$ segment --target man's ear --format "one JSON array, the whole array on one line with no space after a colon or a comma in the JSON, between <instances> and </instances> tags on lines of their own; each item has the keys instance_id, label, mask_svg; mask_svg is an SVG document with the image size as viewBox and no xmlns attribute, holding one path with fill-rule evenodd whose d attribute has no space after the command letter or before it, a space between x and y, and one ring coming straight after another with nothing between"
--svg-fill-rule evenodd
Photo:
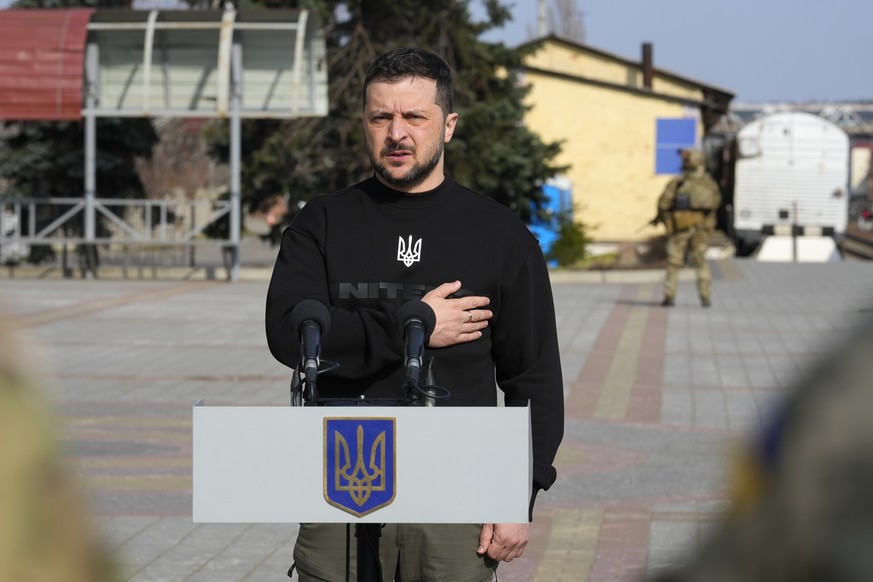
<instances>
[{"instance_id":1,"label":"man's ear","mask_svg":"<svg viewBox=\"0 0 873 582\"><path fill-rule=\"evenodd\" d=\"M452 139L453 135L459 116L457 113L451 113L446 117L445 124L445 130L444 143L448 143Z\"/></svg>"}]
</instances>

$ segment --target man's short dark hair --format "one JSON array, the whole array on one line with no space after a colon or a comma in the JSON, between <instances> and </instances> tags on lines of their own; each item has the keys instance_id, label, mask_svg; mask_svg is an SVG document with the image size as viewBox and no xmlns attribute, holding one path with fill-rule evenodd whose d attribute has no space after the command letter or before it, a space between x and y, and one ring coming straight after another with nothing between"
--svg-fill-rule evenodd
<instances>
[{"instance_id":1,"label":"man's short dark hair","mask_svg":"<svg viewBox=\"0 0 873 582\"><path fill-rule=\"evenodd\" d=\"M366 105L367 89L372 82L377 81L395 82L408 77L422 77L436 81L436 102L442 110L444 117L452 112L453 102L453 85L451 69L443 59L434 53L419 48L398 48L386 52L380 56L370 65L365 78L363 90L363 104Z\"/></svg>"}]
</instances>

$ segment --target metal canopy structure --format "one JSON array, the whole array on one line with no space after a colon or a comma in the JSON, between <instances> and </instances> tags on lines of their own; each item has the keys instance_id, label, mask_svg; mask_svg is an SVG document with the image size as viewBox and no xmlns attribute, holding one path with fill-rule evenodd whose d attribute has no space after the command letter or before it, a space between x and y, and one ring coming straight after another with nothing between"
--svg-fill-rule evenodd
<instances>
[{"instance_id":1,"label":"metal canopy structure","mask_svg":"<svg viewBox=\"0 0 873 582\"><path fill-rule=\"evenodd\" d=\"M90 240L95 236L94 192L95 120L97 116L226 117L230 119L230 202L229 279L238 280L240 265L239 248L241 223L240 148L242 118L285 118L326 115L328 106L326 47L320 24L307 10L273 10L238 12L229 3L224 11L96 11L88 26L89 34L85 63L85 106L82 113L86 120L85 233Z\"/></svg>"},{"instance_id":2,"label":"metal canopy structure","mask_svg":"<svg viewBox=\"0 0 873 582\"><path fill-rule=\"evenodd\" d=\"M88 24L88 58L86 62L87 93L90 99L83 112L87 116L231 117L233 101L238 99L238 114L244 118L284 118L327 115L327 70L325 42L317 19L306 10L269 10L241 12L229 8L223 11L97 11Z\"/></svg>"},{"instance_id":3,"label":"metal canopy structure","mask_svg":"<svg viewBox=\"0 0 873 582\"><path fill-rule=\"evenodd\" d=\"M66 88L64 105L35 113L21 105L24 85L15 82L10 88L0 84L0 105L11 101L16 107L0 107L8 119L85 119L85 173L83 198L70 198L0 201L0 227L9 212L16 231L11 238L0 228L0 242L41 243L55 241L62 225L81 216L83 236L76 243L119 242L174 245L191 243L210 222L184 230L180 236L168 236L164 221L155 229L143 229L129 224L110 208L131 205L132 200L96 199L96 117L228 118L230 125L230 170L229 203L218 205L209 221L230 215L229 239L224 243L229 258L228 273L230 280L238 280L241 219L240 152L241 118L268 118L281 119L327 115L328 105L327 52L321 21L307 10L282 10L236 11L230 3L223 11L207 10L35 10L7 11L1 30L16 30L0 47L10 48L6 59L0 58L0 72L24 69L31 72L45 68L46 54L52 55L53 75L37 86L47 95L58 95ZM37 204L55 205L63 213L50 224L39 228L33 221ZM97 239L97 213L111 220L127 238ZM72 93L68 88L70 76L85 77ZM66 31L60 34L36 34L42 29ZM89 264L84 270L94 275L97 264ZM62 75L54 73L59 63L65 64ZM153 201L142 200L145 213ZM26 36L29 25L34 38Z\"/></svg>"}]
</instances>

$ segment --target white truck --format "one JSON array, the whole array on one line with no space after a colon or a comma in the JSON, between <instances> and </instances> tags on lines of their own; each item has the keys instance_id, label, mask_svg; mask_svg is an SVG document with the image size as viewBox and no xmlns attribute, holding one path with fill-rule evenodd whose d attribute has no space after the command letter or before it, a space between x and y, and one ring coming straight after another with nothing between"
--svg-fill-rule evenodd
<instances>
[{"instance_id":1,"label":"white truck","mask_svg":"<svg viewBox=\"0 0 873 582\"><path fill-rule=\"evenodd\" d=\"M843 237L847 226L850 159L849 136L839 127L818 116L802 112L779 112L760 118L743 127L737 134L737 155L733 201L733 228L738 250L755 248L767 235L796 238L802 236L832 239L834 243Z\"/></svg>"}]
</instances>

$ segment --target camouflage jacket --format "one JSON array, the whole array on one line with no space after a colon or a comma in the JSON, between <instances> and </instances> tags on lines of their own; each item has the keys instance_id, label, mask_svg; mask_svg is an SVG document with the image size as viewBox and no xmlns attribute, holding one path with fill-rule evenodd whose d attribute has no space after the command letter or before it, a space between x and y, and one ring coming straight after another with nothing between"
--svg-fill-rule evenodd
<instances>
[{"instance_id":1,"label":"camouflage jacket","mask_svg":"<svg viewBox=\"0 0 873 582\"><path fill-rule=\"evenodd\" d=\"M715 213L721 202L720 191L717 182L701 167L686 172L670 181L659 198L657 206L657 221L664 223L669 233L686 230L696 227L714 229L715 225Z\"/></svg>"}]
</instances>

